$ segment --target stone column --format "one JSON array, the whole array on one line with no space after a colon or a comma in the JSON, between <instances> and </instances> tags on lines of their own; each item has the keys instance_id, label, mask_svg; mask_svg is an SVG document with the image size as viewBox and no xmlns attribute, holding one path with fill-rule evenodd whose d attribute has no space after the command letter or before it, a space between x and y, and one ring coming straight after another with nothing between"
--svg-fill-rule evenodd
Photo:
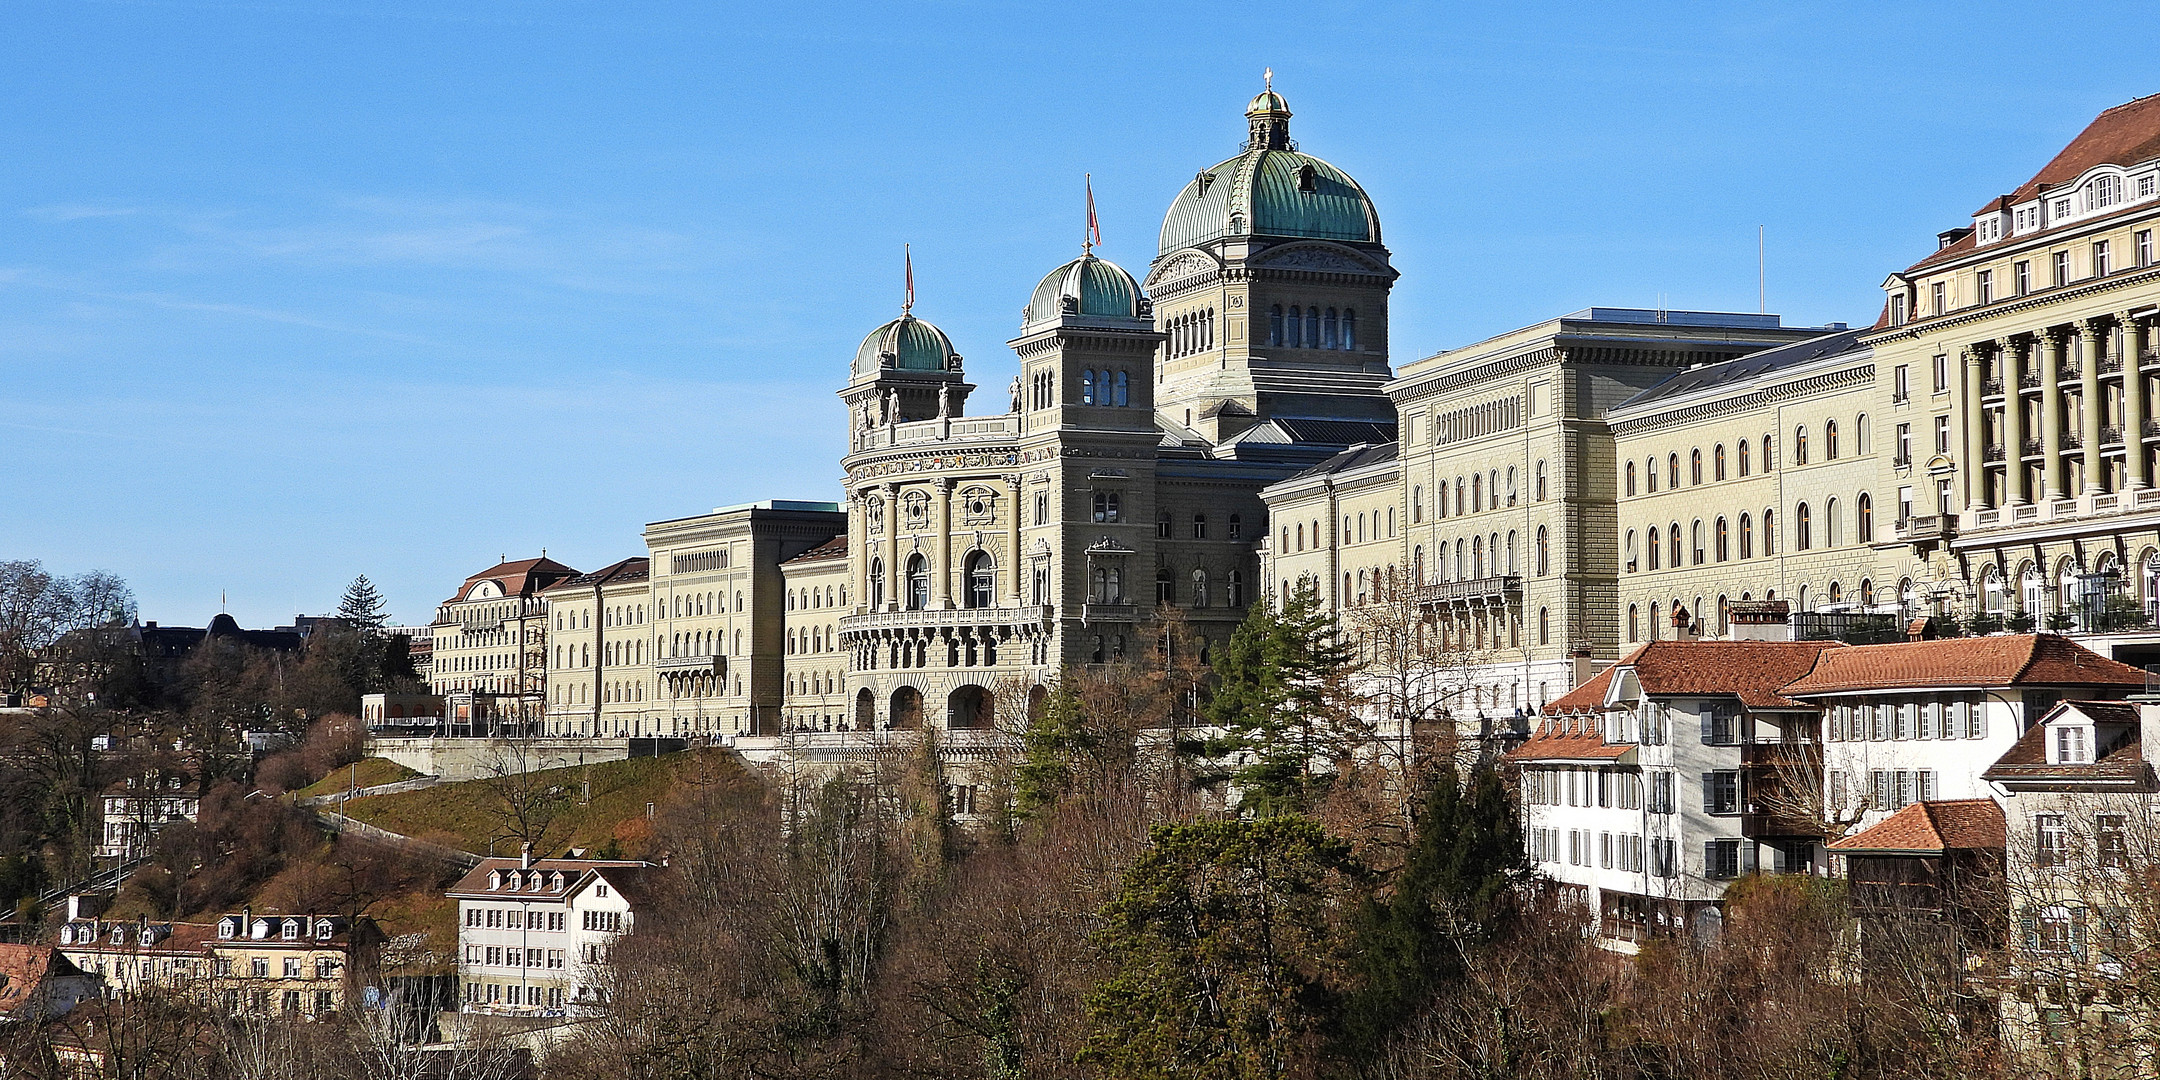
<instances>
[{"instance_id":1,"label":"stone column","mask_svg":"<svg viewBox=\"0 0 2160 1080\"><path fill-rule=\"evenodd\" d=\"M2043 469L2042 497L2049 500L2060 499L2065 491L2064 479L2066 472L2062 463L2062 416L2059 372L2063 359L2063 336L2050 327L2041 333L2041 422Z\"/></svg>"},{"instance_id":2,"label":"stone column","mask_svg":"<svg viewBox=\"0 0 2160 1080\"><path fill-rule=\"evenodd\" d=\"M2004 338L1995 342L2006 388L2003 424L2005 448L2006 476L2003 501L2010 506L2030 502L2028 486L2029 474L2023 461L2024 445L2026 439L2025 418L2021 386L2024 367L2026 344L2009 338Z\"/></svg>"},{"instance_id":3,"label":"stone column","mask_svg":"<svg viewBox=\"0 0 2160 1080\"><path fill-rule=\"evenodd\" d=\"M2081 402L2081 431L2083 443L2080 490L2082 494L2099 494L2105 486L2101 450L2102 404L2099 379L2099 362L2104 343L2105 327L2099 319L2086 319L2076 325L2082 340L2082 354L2079 379Z\"/></svg>"},{"instance_id":4,"label":"stone column","mask_svg":"<svg viewBox=\"0 0 2160 1080\"><path fill-rule=\"evenodd\" d=\"M1969 512L1987 508L1985 449L1986 441L1986 426L1983 402L1984 388L1984 375L1980 353L1971 346L1960 351L1965 383L1964 434L1963 465L1961 472L1965 489L1965 504Z\"/></svg>"},{"instance_id":5,"label":"stone column","mask_svg":"<svg viewBox=\"0 0 2160 1080\"><path fill-rule=\"evenodd\" d=\"M932 590L931 607L939 610L952 608L950 581L952 574L951 557L952 507L953 479L941 476L936 482L937 489L935 563L932 569Z\"/></svg>"},{"instance_id":6,"label":"stone column","mask_svg":"<svg viewBox=\"0 0 2160 1080\"><path fill-rule=\"evenodd\" d=\"M898 521L900 512L898 483L883 484L884 500L882 511L884 522L884 594L882 606L887 612L900 610L900 595L904 583L899 564Z\"/></svg>"},{"instance_id":7,"label":"stone column","mask_svg":"<svg viewBox=\"0 0 2160 1080\"><path fill-rule=\"evenodd\" d=\"M1025 510L1022 477L1018 474L1008 474L1003 477L1009 493L1010 511L1007 534L1009 587L1008 594L1011 606L1018 607L1024 602L1024 581L1026 564L1021 547L1022 521Z\"/></svg>"},{"instance_id":8,"label":"stone column","mask_svg":"<svg viewBox=\"0 0 2160 1080\"><path fill-rule=\"evenodd\" d=\"M2123 419L2127 487L2133 490L2150 487L2150 477L2143 442L2143 430L2147 414L2144 377L2141 370L2141 360L2148 341L2147 324L2125 313L2117 316L2124 328L2125 351L2123 373Z\"/></svg>"}]
</instances>

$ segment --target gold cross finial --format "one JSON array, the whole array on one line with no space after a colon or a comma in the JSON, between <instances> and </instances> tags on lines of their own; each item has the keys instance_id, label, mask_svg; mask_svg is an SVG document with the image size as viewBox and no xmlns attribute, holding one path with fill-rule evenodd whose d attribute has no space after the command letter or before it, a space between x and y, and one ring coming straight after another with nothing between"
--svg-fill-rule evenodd
<instances>
[{"instance_id":1,"label":"gold cross finial","mask_svg":"<svg viewBox=\"0 0 2160 1080\"><path fill-rule=\"evenodd\" d=\"M1268 67L1264 69L1264 79L1265 87L1268 91L1272 91L1272 68Z\"/></svg>"}]
</instances>

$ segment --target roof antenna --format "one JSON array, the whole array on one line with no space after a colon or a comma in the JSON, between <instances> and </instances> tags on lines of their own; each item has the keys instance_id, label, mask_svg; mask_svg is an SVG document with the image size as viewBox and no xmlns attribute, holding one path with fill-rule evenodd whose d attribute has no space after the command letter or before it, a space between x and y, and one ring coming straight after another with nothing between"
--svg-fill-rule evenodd
<instances>
[{"instance_id":1,"label":"roof antenna","mask_svg":"<svg viewBox=\"0 0 2160 1080\"><path fill-rule=\"evenodd\" d=\"M1092 191L1091 174L1085 174L1086 196L1086 219L1083 243L1083 255L1090 254L1093 246L1099 246L1101 242L1097 215Z\"/></svg>"},{"instance_id":2,"label":"roof antenna","mask_svg":"<svg viewBox=\"0 0 2160 1080\"><path fill-rule=\"evenodd\" d=\"M910 314L914 298L914 288L912 270L911 246L904 243L905 287L903 309L903 316Z\"/></svg>"}]
</instances>

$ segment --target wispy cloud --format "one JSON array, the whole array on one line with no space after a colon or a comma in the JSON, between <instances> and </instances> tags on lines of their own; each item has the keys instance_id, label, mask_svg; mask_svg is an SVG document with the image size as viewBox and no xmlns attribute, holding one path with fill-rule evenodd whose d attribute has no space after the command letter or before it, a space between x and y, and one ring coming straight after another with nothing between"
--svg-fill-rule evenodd
<instances>
[{"instance_id":1,"label":"wispy cloud","mask_svg":"<svg viewBox=\"0 0 2160 1080\"><path fill-rule=\"evenodd\" d=\"M143 207L68 203L26 208L20 212L25 216L36 220L63 223L76 221L136 216L145 212Z\"/></svg>"}]
</instances>

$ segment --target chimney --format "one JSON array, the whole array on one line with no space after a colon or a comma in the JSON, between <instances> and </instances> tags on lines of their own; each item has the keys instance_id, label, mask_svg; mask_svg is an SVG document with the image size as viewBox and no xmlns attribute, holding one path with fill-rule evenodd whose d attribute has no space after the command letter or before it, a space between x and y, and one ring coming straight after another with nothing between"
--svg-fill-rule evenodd
<instances>
[{"instance_id":1,"label":"chimney","mask_svg":"<svg viewBox=\"0 0 2160 1080\"><path fill-rule=\"evenodd\" d=\"M521 845L521 869L530 868L531 847L530 843L525 843Z\"/></svg>"}]
</instances>

